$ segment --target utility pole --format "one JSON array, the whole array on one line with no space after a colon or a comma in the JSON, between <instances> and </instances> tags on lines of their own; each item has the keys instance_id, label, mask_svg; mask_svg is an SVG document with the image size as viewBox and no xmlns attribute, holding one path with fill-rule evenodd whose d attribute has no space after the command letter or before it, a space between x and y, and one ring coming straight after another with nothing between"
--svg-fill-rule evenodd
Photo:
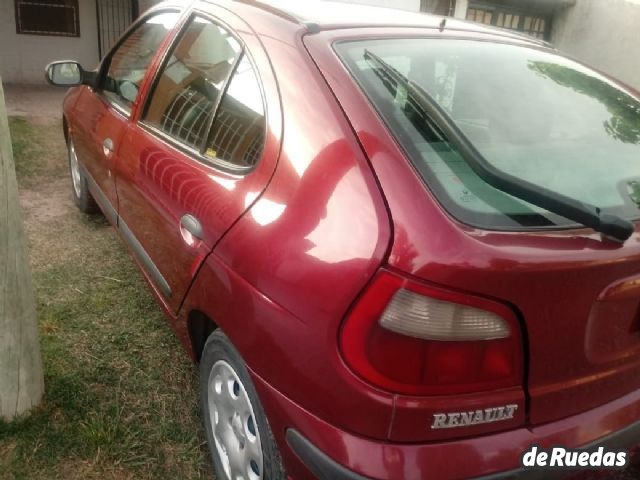
<instances>
[{"instance_id":1,"label":"utility pole","mask_svg":"<svg viewBox=\"0 0 640 480\"><path fill-rule=\"evenodd\" d=\"M26 412L40 403L44 392L43 372L39 342L35 301L18 196L17 184L2 82L0 77L0 418L9 421Z\"/></svg>"}]
</instances>

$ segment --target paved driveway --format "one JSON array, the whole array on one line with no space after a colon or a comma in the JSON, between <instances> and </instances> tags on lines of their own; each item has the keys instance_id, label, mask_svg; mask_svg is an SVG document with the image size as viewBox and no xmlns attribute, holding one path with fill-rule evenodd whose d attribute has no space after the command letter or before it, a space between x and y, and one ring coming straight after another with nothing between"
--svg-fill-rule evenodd
<instances>
[{"instance_id":1,"label":"paved driveway","mask_svg":"<svg viewBox=\"0 0 640 480\"><path fill-rule=\"evenodd\" d=\"M67 89L43 84L44 85L4 84L4 89L8 115L13 116L56 118L61 118L62 106L62 101Z\"/></svg>"}]
</instances>

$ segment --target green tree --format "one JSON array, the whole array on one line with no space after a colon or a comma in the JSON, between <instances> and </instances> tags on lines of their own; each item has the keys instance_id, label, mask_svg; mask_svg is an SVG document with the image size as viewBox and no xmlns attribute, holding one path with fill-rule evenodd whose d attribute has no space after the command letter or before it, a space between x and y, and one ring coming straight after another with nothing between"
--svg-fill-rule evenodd
<instances>
[{"instance_id":1,"label":"green tree","mask_svg":"<svg viewBox=\"0 0 640 480\"><path fill-rule=\"evenodd\" d=\"M593 98L600 102L611 115L610 119L604 122L604 129L612 137L622 142L640 144L640 101L622 90L595 76L562 65L539 61L529 61L529 68L538 74L552 80L557 84Z\"/></svg>"}]
</instances>

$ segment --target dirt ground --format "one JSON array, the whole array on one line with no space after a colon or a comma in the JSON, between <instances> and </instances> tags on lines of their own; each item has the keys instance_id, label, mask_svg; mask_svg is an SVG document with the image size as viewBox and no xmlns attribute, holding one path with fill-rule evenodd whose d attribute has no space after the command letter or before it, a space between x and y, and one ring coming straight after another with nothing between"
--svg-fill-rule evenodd
<instances>
[{"instance_id":1,"label":"dirt ground","mask_svg":"<svg viewBox=\"0 0 640 480\"><path fill-rule=\"evenodd\" d=\"M66 89L43 84L41 85L28 85L8 84L4 85L6 103L7 111L9 116L23 116L42 121L57 119L61 119L61 108Z\"/></svg>"}]
</instances>

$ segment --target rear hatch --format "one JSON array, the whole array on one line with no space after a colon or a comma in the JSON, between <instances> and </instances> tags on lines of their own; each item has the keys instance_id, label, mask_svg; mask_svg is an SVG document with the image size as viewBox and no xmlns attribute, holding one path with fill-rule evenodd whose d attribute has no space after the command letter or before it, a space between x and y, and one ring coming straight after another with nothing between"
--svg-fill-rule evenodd
<instances>
[{"instance_id":1,"label":"rear hatch","mask_svg":"<svg viewBox=\"0 0 640 480\"><path fill-rule=\"evenodd\" d=\"M532 43L488 36L480 42L463 33L378 30L361 35L326 33L304 40L353 125L373 165L388 200L395 227L395 241L388 258L391 267L434 284L498 300L510 306L520 318L523 335L528 422L538 424L573 415L605 403L640 387L640 235L611 240L554 210L524 200L516 191L489 185L473 168L407 86L415 85L433 100L485 160L497 169L570 198L628 224L638 218L640 198L640 103L636 93L585 67ZM331 41L337 61L321 43Z\"/></svg>"},{"instance_id":2,"label":"rear hatch","mask_svg":"<svg viewBox=\"0 0 640 480\"><path fill-rule=\"evenodd\" d=\"M637 235L631 238L629 246L622 248L606 247L598 237L584 238L577 236L531 236L467 232L467 237L456 242L457 258L452 262L451 251L443 253L442 262L449 265L434 268L435 257L430 262L410 266L400 260L397 265L412 274L438 284L454 284L457 289L466 290L510 303L520 313L525 334L527 368L525 378L529 399L528 405L529 421L534 424L544 423L582 412L615 399L640 387L640 255ZM413 246L419 252L433 251L437 244L427 237ZM401 260L393 252L391 258Z\"/></svg>"},{"instance_id":3,"label":"rear hatch","mask_svg":"<svg viewBox=\"0 0 640 480\"><path fill-rule=\"evenodd\" d=\"M528 387L530 398L530 422L541 423L589 409L624 395L640 386L640 326L638 317L640 302L640 262L637 256L599 255L592 251L592 258L574 261L567 259L545 265L543 270L523 272L519 275L508 275L505 280L512 283L508 291L499 292L520 308L529 333L529 372Z\"/></svg>"}]
</instances>

